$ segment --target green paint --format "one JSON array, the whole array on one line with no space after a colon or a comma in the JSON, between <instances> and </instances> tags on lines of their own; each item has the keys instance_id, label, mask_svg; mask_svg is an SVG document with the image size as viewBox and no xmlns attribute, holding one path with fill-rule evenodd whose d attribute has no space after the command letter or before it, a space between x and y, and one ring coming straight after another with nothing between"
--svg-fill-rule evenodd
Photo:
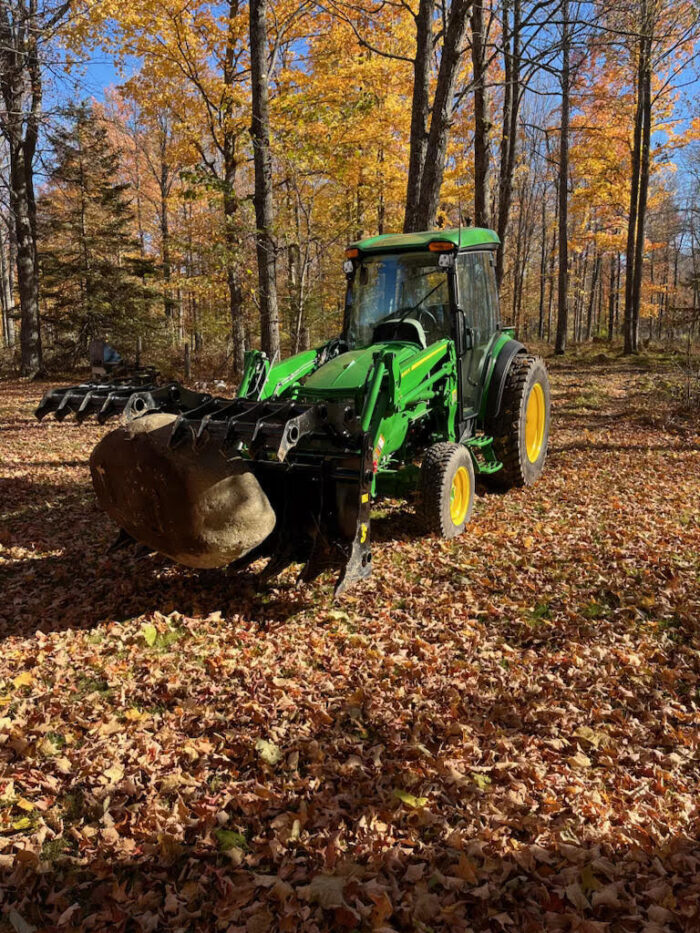
<instances>
[{"instance_id":1,"label":"green paint","mask_svg":"<svg viewBox=\"0 0 700 933\"><path fill-rule=\"evenodd\" d=\"M304 385L304 397L328 397L328 390L334 393L348 395L363 390L374 364L376 355L386 350L391 350L402 361L407 361L417 356L421 350L413 343L393 342L376 344L347 352L333 359L309 376Z\"/></svg>"},{"instance_id":2,"label":"green paint","mask_svg":"<svg viewBox=\"0 0 700 933\"><path fill-rule=\"evenodd\" d=\"M367 238L354 242L349 246L357 248L363 253L391 253L402 250L426 250L431 242L438 241L450 243L459 249L482 247L487 248L497 248L500 242L496 233L490 229L471 227L449 229L407 234L386 234Z\"/></svg>"},{"instance_id":3,"label":"green paint","mask_svg":"<svg viewBox=\"0 0 700 933\"><path fill-rule=\"evenodd\" d=\"M486 435L482 435L473 437L466 441L466 445L472 457L475 472L482 475L495 473L501 469L503 465L497 457L493 448L493 438Z\"/></svg>"},{"instance_id":4,"label":"green paint","mask_svg":"<svg viewBox=\"0 0 700 933\"><path fill-rule=\"evenodd\" d=\"M301 380L314 371L318 364L318 349L310 349L274 364L270 369L264 392L260 395L261 399L284 397L295 393Z\"/></svg>"}]
</instances>

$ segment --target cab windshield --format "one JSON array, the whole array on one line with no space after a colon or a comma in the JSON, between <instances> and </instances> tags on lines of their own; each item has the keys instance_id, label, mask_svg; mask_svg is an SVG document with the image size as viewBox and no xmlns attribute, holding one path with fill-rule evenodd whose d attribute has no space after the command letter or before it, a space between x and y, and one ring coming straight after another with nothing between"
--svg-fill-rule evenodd
<instances>
[{"instance_id":1,"label":"cab windshield","mask_svg":"<svg viewBox=\"0 0 700 933\"><path fill-rule=\"evenodd\" d=\"M346 339L350 348L369 346L373 341L374 330L380 322L401 319L416 322L418 334L424 335L426 347L437 340L450 335L449 296L447 271L438 265L438 254L427 252L384 255L362 258L348 287L346 310Z\"/></svg>"}]
</instances>

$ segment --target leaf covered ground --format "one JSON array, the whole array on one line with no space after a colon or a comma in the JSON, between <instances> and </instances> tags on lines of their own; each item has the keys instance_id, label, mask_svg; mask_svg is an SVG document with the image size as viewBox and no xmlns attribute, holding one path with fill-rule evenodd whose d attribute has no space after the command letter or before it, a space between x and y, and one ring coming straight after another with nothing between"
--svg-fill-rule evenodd
<instances>
[{"instance_id":1,"label":"leaf covered ground","mask_svg":"<svg viewBox=\"0 0 700 933\"><path fill-rule=\"evenodd\" d=\"M105 429L31 418L42 387L11 382L0 387L0 930L265 931L269 930L644 931L700 930L700 435L697 422L677 417L657 388L674 378L667 365L570 362L552 369L554 421L547 473L533 490L480 494L468 534L451 543L421 536L411 509L400 502L380 503L373 519L374 577L333 604L328 580L300 590L289 571L276 586L257 593L250 576L190 572L163 559L104 554L115 533L92 496L86 460Z\"/></svg>"}]
</instances>

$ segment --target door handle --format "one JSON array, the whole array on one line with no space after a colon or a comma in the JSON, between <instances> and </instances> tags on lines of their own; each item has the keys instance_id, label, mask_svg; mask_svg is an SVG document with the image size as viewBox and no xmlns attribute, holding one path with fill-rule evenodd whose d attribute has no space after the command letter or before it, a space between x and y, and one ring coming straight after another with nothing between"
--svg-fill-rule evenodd
<instances>
[{"instance_id":1,"label":"door handle","mask_svg":"<svg viewBox=\"0 0 700 933\"><path fill-rule=\"evenodd\" d=\"M466 326L464 332L464 350L470 350L474 348L474 328L470 326Z\"/></svg>"}]
</instances>

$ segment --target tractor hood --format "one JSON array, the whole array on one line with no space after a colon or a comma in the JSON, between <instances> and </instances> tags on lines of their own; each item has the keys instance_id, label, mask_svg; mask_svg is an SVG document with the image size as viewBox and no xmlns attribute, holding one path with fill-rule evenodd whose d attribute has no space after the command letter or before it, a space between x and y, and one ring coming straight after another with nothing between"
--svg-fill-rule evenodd
<instances>
[{"instance_id":1,"label":"tractor hood","mask_svg":"<svg viewBox=\"0 0 700 933\"><path fill-rule=\"evenodd\" d=\"M393 350L397 356L400 365L425 351L413 343L393 341L385 343L375 343L368 347L349 351L334 358L309 375L304 384L301 395L317 398L323 397L325 393L355 395L364 388L369 372L373 365L375 354L385 350Z\"/></svg>"}]
</instances>

